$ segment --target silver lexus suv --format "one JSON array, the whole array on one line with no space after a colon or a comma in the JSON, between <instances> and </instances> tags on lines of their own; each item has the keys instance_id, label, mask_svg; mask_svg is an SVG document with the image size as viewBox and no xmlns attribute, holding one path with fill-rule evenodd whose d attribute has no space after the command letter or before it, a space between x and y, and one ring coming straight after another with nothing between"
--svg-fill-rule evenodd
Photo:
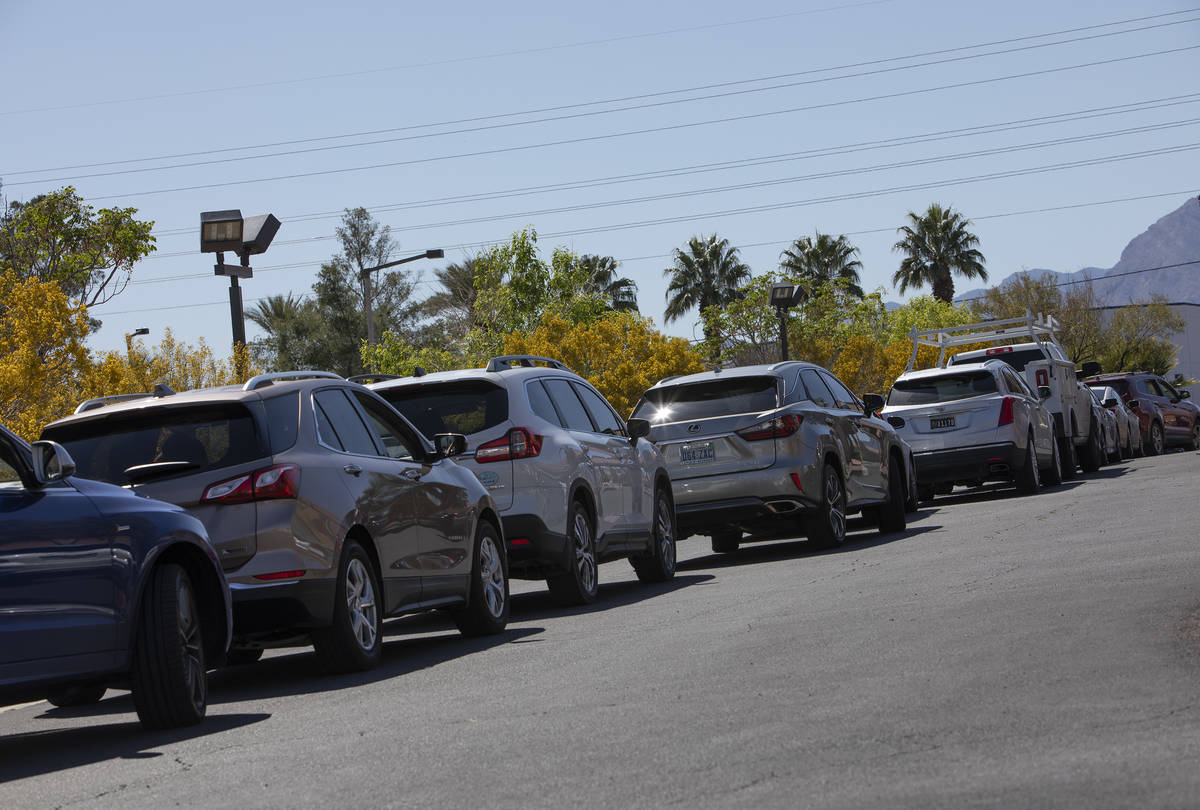
<instances>
[{"instance_id":1,"label":"silver lexus suv","mask_svg":"<svg viewBox=\"0 0 1200 810\"><path fill-rule=\"evenodd\" d=\"M633 414L651 421L651 437L665 457L674 487L680 535L709 534L715 553L734 552L742 542L781 530L801 529L817 547L838 547L846 537L846 516L861 510L876 520L882 533L904 530L911 482L906 461L907 450L890 425L872 414L884 404L881 396L869 394L861 401L827 370L801 361L725 369L666 379L645 391Z\"/></svg>"},{"instance_id":2,"label":"silver lexus suv","mask_svg":"<svg viewBox=\"0 0 1200 810\"><path fill-rule=\"evenodd\" d=\"M369 385L427 436L450 432L466 434L469 448L455 460L477 475L500 510L512 577L547 580L551 592L564 604L585 604L596 600L599 563L628 557L641 581L667 581L675 575L675 510L666 463L652 443L643 439L650 427L644 420L623 421L609 403L588 382L555 360L524 355L494 357L485 367L389 379Z\"/></svg>"}]
</instances>

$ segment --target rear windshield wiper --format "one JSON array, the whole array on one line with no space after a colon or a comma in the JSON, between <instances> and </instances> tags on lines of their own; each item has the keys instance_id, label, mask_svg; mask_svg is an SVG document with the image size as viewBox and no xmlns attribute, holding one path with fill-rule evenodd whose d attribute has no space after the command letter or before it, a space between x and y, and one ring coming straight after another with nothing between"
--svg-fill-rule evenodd
<instances>
[{"instance_id":1,"label":"rear windshield wiper","mask_svg":"<svg viewBox=\"0 0 1200 810\"><path fill-rule=\"evenodd\" d=\"M164 461L136 465L126 468L123 473L131 483L138 483L158 477L162 477L200 467L199 463L188 461Z\"/></svg>"}]
</instances>

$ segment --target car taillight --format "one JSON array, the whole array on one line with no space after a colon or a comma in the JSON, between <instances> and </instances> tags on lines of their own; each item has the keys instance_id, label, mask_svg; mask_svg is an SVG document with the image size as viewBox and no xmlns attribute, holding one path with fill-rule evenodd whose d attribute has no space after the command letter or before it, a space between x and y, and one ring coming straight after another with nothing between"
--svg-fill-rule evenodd
<instances>
[{"instance_id":1,"label":"car taillight","mask_svg":"<svg viewBox=\"0 0 1200 810\"><path fill-rule=\"evenodd\" d=\"M1014 398L1005 396L1002 402L998 423L998 427L1004 426L1012 424L1014 420L1013 409Z\"/></svg>"},{"instance_id":2,"label":"car taillight","mask_svg":"<svg viewBox=\"0 0 1200 810\"><path fill-rule=\"evenodd\" d=\"M543 436L535 434L523 427L511 429L505 436L481 445L475 450L475 460L479 463L487 463L501 461L505 461L539 456L543 441Z\"/></svg>"},{"instance_id":3,"label":"car taillight","mask_svg":"<svg viewBox=\"0 0 1200 810\"><path fill-rule=\"evenodd\" d=\"M799 428L802 420L800 416L791 414L784 415L770 419L744 429L736 431L739 436L750 441L785 437L794 434Z\"/></svg>"},{"instance_id":4,"label":"car taillight","mask_svg":"<svg viewBox=\"0 0 1200 810\"><path fill-rule=\"evenodd\" d=\"M280 464L213 484L206 489L201 499L202 503L232 504L297 497L299 486L300 468L293 464Z\"/></svg>"}]
</instances>

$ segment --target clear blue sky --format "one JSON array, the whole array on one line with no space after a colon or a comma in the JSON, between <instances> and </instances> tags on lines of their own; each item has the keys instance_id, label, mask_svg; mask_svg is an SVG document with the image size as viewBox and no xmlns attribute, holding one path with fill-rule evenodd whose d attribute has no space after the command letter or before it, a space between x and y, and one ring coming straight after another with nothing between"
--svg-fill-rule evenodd
<instances>
[{"instance_id":1,"label":"clear blue sky","mask_svg":"<svg viewBox=\"0 0 1200 810\"><path fill-rule=\"evenodd\" d=\"M1130 238L1200 190L1200 129L1200 49L1200 38L1200 8L1180 2L953 2L949 0L781 0L572 3L542 2L422 4L394 3L97 3L8 0L0 5L0 42L9 78L0 107L0 179L10 200L73 184L95 206L133 206L155 223L159 252L136 267L132 286L93 314L103 320L94 348L123 347L123 333L144 325L155 343L168 325L189 342L203 336L222 354L230 346L226 280L212 276L212 257L198 253L199 213L224 208L278 215L284 227L244 288L247 301L282 292L308 293L318 265L336 250L332 235L342 209L365 205L394 230L402 256L440 246L455 261L532 224L547 255L554 245L616 257L639 286L640 308L661 322L669 254L693 235L717 232L739 247L754 272L768 272L791 240L818 231L847 235L861 250L864 286L900 299L889 283L899 258L891 249L906 214L940 201L971 217L994 281L1023 268L1111 267ZM423 295L432 291L432 262L417 262ZM513 196L512 191L555 184L575 187ZM693 335L691 318L666 327L672 334ZM732 163L718 170L679 174L677 169ZM1136 104L1122 113L1079 112ZM436 201L481 194L488 199ZM594 182L633 174L627 182Z\"/></svg>"}]
</instances>

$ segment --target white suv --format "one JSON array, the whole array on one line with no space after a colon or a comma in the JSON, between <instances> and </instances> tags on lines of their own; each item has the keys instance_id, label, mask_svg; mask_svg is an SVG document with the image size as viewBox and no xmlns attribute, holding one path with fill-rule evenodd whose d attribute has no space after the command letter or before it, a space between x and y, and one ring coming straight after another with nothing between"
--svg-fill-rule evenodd
<instances>
[{"instance_id":1,"label":"white suv","mask_svg":"<svg viewBox=\"0 0 1200 810\"><path fill-rule=\"evenodd\" d=\"M551 592L563 603L586 604L595 600L598 588L598 563L628 557L641 581L665 581L674 577L676 562L675 512L670 479L662 455L648 439L649 423L638 418L624 422L600 393L558 361L524 355L494 357L484 369L468 369L387 379L368 386L406 416L426 437L453 431L467 435L468 450L454 460L474 472L492 497L501 515L512 577L547 580Z\"/></svg>"}]
</instances>

